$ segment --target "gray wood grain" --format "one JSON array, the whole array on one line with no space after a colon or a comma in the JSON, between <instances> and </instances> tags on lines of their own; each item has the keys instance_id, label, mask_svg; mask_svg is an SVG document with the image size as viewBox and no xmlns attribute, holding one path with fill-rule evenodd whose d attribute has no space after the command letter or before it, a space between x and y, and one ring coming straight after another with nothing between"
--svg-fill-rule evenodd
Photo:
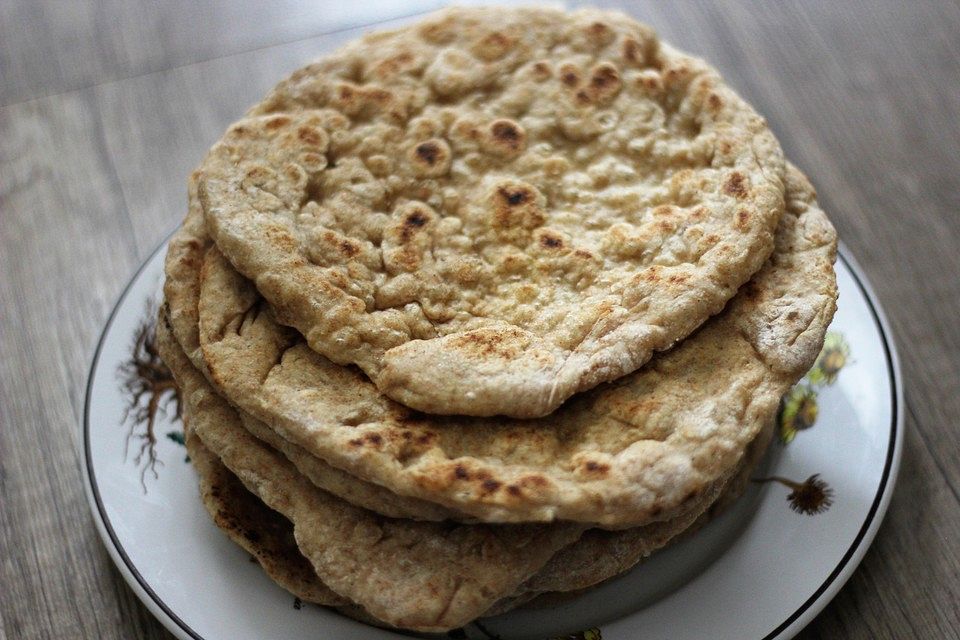
<instances>
[{"instance_id":1,"label":"gray wood grain","mask_svg":"<svg viewBox=\"0 0 960 640\"><path fill-rule=\"evenodd\" d=\"M394 0L324 3L287 0L264 2L221 0L202 2L175 0L163 2L132 2L125 0L48 0L41 2L0 2L0 106L20 101L241 52L418 12L442 4L439 0L418 0L401 3Z\"/></svg>"},{"instance_id":2,"label":"gray wood grain","mask_svg":"<svg viewBox=\"0 0 960 640\"><path fill-rule=\"evenodd\" d=\"M431 2L367 4L363 14L292 0L268 9L257 3L71 3L46 1L0 3L0 105L0 176L0 638L169 638L124 584L98 541L82 490L78 434L87 366L101 326L130 273L183 216L185 176L222 130L284 73L357 33L347 27L412 12ZM678 45L706 57L768 118L792 160L809 174L843 238L876 287L900 346L906 384L907 430L902 472L887 518L858 571L836 598L800 638L960 638L960 475L956 420L960 407L960 4L927 2L806 3L726 2L630 3L628 9Z\"/></svg>"}]
</instances>

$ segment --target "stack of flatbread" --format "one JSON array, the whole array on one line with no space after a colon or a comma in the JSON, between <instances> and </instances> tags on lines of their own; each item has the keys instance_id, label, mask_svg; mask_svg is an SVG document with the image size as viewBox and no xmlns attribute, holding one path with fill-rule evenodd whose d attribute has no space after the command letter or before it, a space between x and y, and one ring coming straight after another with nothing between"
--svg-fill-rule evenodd
<instances>
[{"instance_id":1,"label":"stack of flatbread","mask_svg":"<svg viewBox=\"0 0 960 640\"><path fill-rule=\"evenodd\" d=\"M766 448L780 397L810 368L835 310L835 234L806 178L788 164L764 120L706 64L659 41L651 29L619 13L496 8L446 10L399 30L373 33L292 74L225 132L190 179L187 217L169 245L159 336L163 356L182 390L188 447L200 478L201 498L219 527L256 557L270 577L303 600L331 606L373 624L423 631L445 631L547 594L583 590L627 570L681 534L693 533L719 504L736 498Z\"/></svg>"}]
</instances>

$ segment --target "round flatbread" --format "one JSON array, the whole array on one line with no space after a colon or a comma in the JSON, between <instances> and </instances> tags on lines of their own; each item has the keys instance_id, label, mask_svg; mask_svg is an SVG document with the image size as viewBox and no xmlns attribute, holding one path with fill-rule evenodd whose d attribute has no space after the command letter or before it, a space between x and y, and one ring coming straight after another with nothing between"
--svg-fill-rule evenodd
<instances>
[{"instance_id":1,"label":"round flatbread","mask_svg":"<svg viewBox=\"0 0 960 640\"><path fill-rule=\"evenodd\" d=\"M193 466L198 476L202 501L215 524L236 544L252 555L273 581L303 601L324 605L340 606L348 604L347 600L326 587L298 549L290 523L282 515L270 509L256 496L248 491L243 485L197 437L188 431L185 442Z\"/></svg>"},{"instance_id":2,"label":"round flatbread","mask_svg":"<svg viewBox=\"0 0 960 640\"><path fill-rule=\"evenodd\" d=\"M235 271L214 246L208 253L203 268L199 306L201 348L211 380L231 402L268 424L283 437L335 467L401 495L436 502L456 512L490 522L573 520L615 529L675 518L737 464L748 444L775 413L781 396L812 365L836 306L836 281L832 266L837 239L807 180L794 168L788 178L788 208L777 233L777 249L769 262L722 312L693 335L634 374L571 400L549 417L537 420L482 419L427 416L384 398L360 371L332 363L312 350L298 334L278 324L252 284Z\"/></svg>"},{"instance_id":3,"label":"round flatbread","mask_svg":"<svg viewBox=\"0 0 960 640\"><path fill-rule=\"evenodd\" d=\"M157 329L161 354L181 387L187 431L187 445L201 481L201 493L214 521L238 544L255 555L272 579L304 600L338 606L346 615L369 622L420 630L445 630L491 611L503 612L543 591L580 589L622 572L690 526L712 503L727 481L702 496L690 513L674 520L618 532L588 531L581 538L582 527L568 524L530 525L459 525L455 523L424 523L383 517L347 503L316 488L275 451L245 430L241 415L214 391L189 361L174 338L165 318ZM357 602L353 605L328 587L327 583Z\"/></svg>"},{"instance_id":4,"label":"round flatbread","mask_svg":"<svg viewBox=\"0 0 960 640\"><path fill-rule=\"evenodd\" d=\"M761 117L724 83L714 68L665 44L647 27L622 14L585 10L569 13L548 9L449 9L415 25L369 36L294 74L225 134L201 165L199 191L209 230L224 255L273 305L281 322L297 327L314 350L339 364L357 364L384 394L416 410L447 415L536 417L547 415L574 394L638 369L656 351L668 348L720 309L768 258L783 205L784 162L779 145Z\"/></svg>"},{"instance_id":5,"label":"round flatbread","mask_svg":"<svg viewBox=\"0 0 960 640\"><path fill-rule=\"evenodd\" d=\"M210 387L201 373L194 368L162 322L157 331L162 355L181 389L184 412L190 423L192 433L268 507L280 513L293 524L296 543L324 585L387 624L422 631L443 631L464 625L507 596L548 561L553 554L578 539L584 527L568 523L547 525L477 525L425 522L387 518L348 503L317 488L285 458L244 429L236 411Z\"/></svg>"},{"instance_id":6,"label":"round flatbread","mask_svg":"<svg viewBox=\"0 0 960 640\"><path fill-rule=\"evenodd\" d=\"M188 180L188 210L181 226L175 231L168 244L165 259L164 302L166 318L177 341L196 368L203 370L205 366L199 344L197 306L200 284L200 268L207 250L212 243L205 227L203 213L197 193L197 173L192 173Z\"/></svg>"},{"instance_id":7,"label":"round flatbread","mask_svg":"<svg viewBox=\"0 0 960 640\"><path fill-rule=\"evenodd\" d=\"M201 269L205 253L212 243L205 229L203 215L196 192L196 174L192 174L188 184L188 211L181 226L170 239L165 261L164 308L162 320L194 367L208 375L199 344L198 311ZM439 521L452 518L470 520L465 514L456 514L440 505L408 496L399 496L378 485L360 480L308 453L296 445L285 440L265 425L248 414L241 413L241 417L247 429L289 458L301 472L319 487L351 503L391 517Z\"/></svg>"}]
</instances>

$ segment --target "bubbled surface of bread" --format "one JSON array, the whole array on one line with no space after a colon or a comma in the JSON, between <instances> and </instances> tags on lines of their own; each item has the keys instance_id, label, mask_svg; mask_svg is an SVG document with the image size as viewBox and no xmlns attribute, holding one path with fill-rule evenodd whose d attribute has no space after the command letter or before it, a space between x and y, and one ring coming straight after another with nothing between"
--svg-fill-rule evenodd
<instances>
[{"instance_id":1,"label":"bubbled surface of bread","mask_svg":"<svg viewBox=\"0 0 960 640\"><path fill-rule=\"evenodd\" d=\"M311 454L352 475L400 494L441 504L453 512L490 522L575 520L615 529L675 518L736 465L748 444L775 413L781 397L813 363L836 307L836 234L817 202L813 188L797 169L789 170L787 208L777 233L777 251L725 309L691 336L638 371L572 399L549 416L534 420L429 416L387 399L357 368L340 366L314 352L299 334L277 323L272 307L263 300L251 282L235 271L215 246L208 251L202 270L198 306L201 350L211 382L229 400Z\"/></svg>"},{"instance_id":2,"label":"bubbled surface of bread","mask_svg":"<svg viewBox=\"0 0 960 640\"><path fill-rule=\"evenodd\" d=\"M783 159L779 146L761 118L709 66L662 43L650 29L621 14L592 11L568 13L544 9L452 9L400 30L373 34L291 75L228 131L200 167L199 192L210 233L228 259L273 305L280 321L298 328L313 349L339 364L357 364L386 396L430 414L545 416L573 394L628 373L691 332L723 305L769 256L783 206Z\"/></svg>"}]
</instances>

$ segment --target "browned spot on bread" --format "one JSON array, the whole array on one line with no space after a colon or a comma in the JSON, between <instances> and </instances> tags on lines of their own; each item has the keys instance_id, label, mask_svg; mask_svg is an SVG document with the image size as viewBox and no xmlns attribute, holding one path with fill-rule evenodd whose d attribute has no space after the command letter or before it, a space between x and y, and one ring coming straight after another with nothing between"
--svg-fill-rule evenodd
<instances>
[{"instance_id":1,"label":"browned spot on bread","mask_svg":"<svg viewBox=\"0 0 960 640\"><path fill-rule=\"evenodd\" d=\"M496 480L492 479L485 479L481 485L482 493L487 494L493 493L499 489L502 485L502 483Z\"/></svg>"},{"instance_id":2,"label":"browned spot on bread","mask_svg":"<svg viewBox=\"0 0 960 640\"><path fill-rule=\"evenodd\" d=\"M542 475L532 474L523 477L517 482L523 489L544 489L548 487L550 483Z\"/></svg>"},{"instance_id":3,"label":"browned spot on bread","mask_svg":"<svg viewBox=\"0 0 960 640\"><path fill-rule=\"evenodd\" d=\"M401 244L405 244L409 242L413 236L431 221L431 214L422 208L416 207L409 211L402 220L399 232L399 240Z\"/></svg>"},{"instance_id":4,"label":"browned spot on bread","mask_svg":"<svg viewBox=\"0 0 960 640\"><path fill-rule=\"evenodd\" d=\"M619 72L615 66L607 61L596 66L592 71L587 93L590 100L597 103L605 103L611 100L620 91L622 84Z\"/></svg>"},{"instance_id":5,"label":"browned spot on bread","mask_svg":"<svg viewBox=\"0 0 960 640\"><path fill-rule=\"evenodd\" d=\"M507 491L511 496L518 497L523 493L520 487L514 484L507 485Z\"/></svg>"},{"instance_id":6,"label":"browned spot on bread","mask_svg":"<svg viewBox=\"0 0 960 640\"><path fill-rule=\"evenodd\" d=\"M518 124L508 120L497 120L491 126L491 131L494 138L504 144L514 149L518 148L523 141L524 135Z\"/></svg>"},{"instance_id":7,"label":"browned spot on bread","mask_svg":"<svg viewBox=\"0 0 960 640\"><path fill-rule=\"evenodd\" d=\"M366 91L366 97L373 102L382 105L388 103L393 100L394 94L386 89L370 89Z\"/></svg>"},{"instance_id":8,"label":"browned spot on bread","mask_svg":"<svg viewBox=\"0 0 960 640\"><path fill-rule=\"evenodd\" d=\"M518 273L522 271L529 265L530 261L528 257L524 254L509 254L501 258L498 267L498 271L505 273Z\"/></svg>"},{"instance_id":9,"label":"browned spot on bread","mask_svg":"<svg viewBox=\"0 0 960 640\"><path fill-rule=\"evenodd\" d=\"M322 132L312 127L305 126L301 126L297 132L298 139L307 144L317 147L323 146L327 141L326 135Z\"/></svg>"},{"instance_id":10,"label":"browned spot on bread","mask_svg":"<svg viewBox=\"0 0 960 640\"><path fill-rule=\"evenodd\" d=\"M723 102L719 95L712 93L708 96L708 104L710 109L715 112L720 110L723 104Z\"/></svg>"},{"instance_id":11,"label":"browned spot on bread","mask_svg":"<svg viewBox=\"0 0 960 640\"><path fill-rule=\"evenodd\" d=\"M669 233L675 230L677 226L675 222L671 220L660 220L656 222L656 226L658 230L665 234Z\"/></svg>"},{"instance_id":12,"label":"browned spot on bread","mask_svg":"<svg viewBox=\"0 0 960 640\"><path fill-rule=\"evenodd\" d=\"M320 154L312 152L306 152L301 157L302 162L307 165L307 169L321 167L326 166L326 158Z\"/></svg>"},{"instance_id":13,"label":"browned spot on bread","mask_svg":"<svg viewBox=\"0 0 960 640\"><path fill-rule=\"evenodd\" d=\"M651 212L652 215L657 218L673 216L675 212L675 209L673 205L666 204L656 206Z\"/></svg>"},{"instance_id":14,"label":"browned spot on bread","mask_svg":"<svg viewBox=\"0 0 960 640\"><path fill-rule=\"evenodd\" d=\"M533 64L533 74L536 80L541 81L549 79L552 75L552 71L550 65L543 61Z\"/></svg>"},{"instance_id":15,"label":"browned spot on bread","mask_svg":"<svg viewBox=\"0 0 960 640\"><path fill-rule=\"evenodd\" d=\"M603 463L599 463L595 461L590 460L585 463L584 468L589 472L596 475L606 475L610 468L608 464Z\"/></svg>"},{"instance_id":16,"label":"browned spot on bread","mask_svg":"<svg viewBox=\"0 0 960 640\"><path fill-rule=\"evenodd\" d=\"M476 42L472 48L472 51L475 56L485 61L492 61L502 57L515 45L515 40L502 32L494 31L484 36Z\"/></svg>"},{"instance_id":17,"label":"browned spot on bread","mask_svg":"<svg viewBox=\"0 0 960 640\"><path fill-rule=\"evenodd\" d=\"M458 479L465 480L469 479L469 473L466 468L461 465L462 464L457 464L454 469L454 476Z\"/></svg>"},{"instance_id":18,"label":"browned spot on bread","mask_svg":"<svg viewBox=\"0 0 960 640\"><path fill-rule=\"evenodd\" d=\"M619 81L619 74L615 67L609 64L603 64L596 68L591 78L591 87L605 87L618 81Z\"/></svg>"},{"instance_id":19,"label":"browned spot on bread","mask_svg":"<svg viewBox=\"0 0 960 640\"><path fill-rule=\"evenodd\" d=\"M529 199L529 194L527 191L520 189L512 189L514 190L502 187L498 189L498 194L505 200L508 205L513 206L519 205L525 202Z\"/></svg>"},{"instance_id":20,"label":"browned spot on bread","mask_svg":"<svg viewBox=\"0 0 960 640\"><path fill-rule=\"evenodd\" d=\"M689 76L692 70L685 64L679 64L667 70L664 75L664 80L667 85L673 85L682 84Z\"/></svg>"},{"instance_id":21,"label":"browned spot on bread","mask_svg":"<svg viewBox=\"0 0 960 640\"><path fill-rule=\"evenodd\" d=\"M339 289L345 289L349 287L349 280L346 274L339 270L330 270L327 275L329 282Z\"/></svg>"},{"instance_id":22,"label":"browned spot on bread","mask_svg":"<svg viewBox=\"0 0 960 640\"><path fill-rule=\"evenodd\" d=\"M750 219L750 215L748 211L744 209L739 209L737 212L737 222L736 224L737 228L742 230L747 228Z\"/></svg>"},{"instance_id":23,"label":"browned spot on bread","mask_svg":"<svg viewBox=\"0 0 960 640\"><path fill-rule=\"evenodd\" d=\"M285 229L272 226L265 228L264 237L275 247L290 254L295 255L299 250L299 242L294 239Z\"/></svg>"},{"instance_id":24,"label":"browned spot on bread","mask_svg":"<svg viewBox=\"0 0 960 640\"><path fill-rule=\"evenodd\" d=\"M414 59L410 52L404 51L378 63L373 70L373 74L380 78L384 79L398 74L402 71L410 66Z\"/></svg>"},{"instance_id":25,"label":"browned spot on bread","mask_svg":"<svg viewBox=\"0 0 960 640\"><path fill-rule=\"evenodd\" d=\"M412 212L407 216L406 220L406 224L416 227L421 227L425 225L428 221L427 217L423 211L418 209Z\"/></svg>"},{"instance_id":26,"label":"browned spot on bread","mask_svg":"<svg viewBox=\"0 0 960 640\"><path fill-rule=\"evenodd\" d=\"M436 44L443 44L453 39L459 29L455 30L454 26L447 20L424 24L419 30L421 37L428 42Z\"/></svg>"},{"instance_id":27,"label":"browned spot on bread","mask_svg":"<svg viewBox=\"0 0 960 640\"><path fill-rule=\"evenodd\" d=\"M689 278L686 274L674 274L669 277L668 280L670 283L677 284L682 284L686 282Z\"/></svg>"},{"instance_id":28,"label":"browned spot on bread","mask_svg":"<svg viewBox=\"0 0 960 640\"><path fill-rule=\"evenodd\" d=\"M587 250L583 249L578 249L574 251L574 256L588 260L591 260L595 258L594 254Z\"/></svg>"},{"instance_id":29,"label":"browned spot on bread","mask_svg":"<svg viewBox=\"0 0 960 640\"><path fill-rule=\"evenodd\" d=\"M290 123L290 118L286 116L276 116L267 120L264 125L267 130L275 130L283 127Z\"/></svg>"},{"instance_id":30,"label":"browned spot on bread","mask_svg":"<svg viewBox=\"0 0 960 640\"><path fill-rule=\"evenodd\" d=\"M272 174L264 167L257 164L246 172L246 178L255 183L261 182L268 179Z\"/></svg>"},{"instance_id":31,"label":"browned spot on bread","mask_svg":"<svg viewBox=\"0 0 960 640\"><path fill-rule=\"evenodd\" d=\"M538 192L530 185L520 182L502 183L494 189L492 196L492 226L503 230L514 229L533 229L543 224L546 218L537 200Z\"/></svg>"},{"instance_id":32,"label":"browned spot on bread","mask_svg":"<svg viewBox=\"0 0 960 640\"><path fill-rule=\"evenodd\" d=\"M472 355L480 357L498 357L504 359L513 359L523 350L520 341L519 329L508 328L504 329L483 328L458 334L452 337L451 344L465 355Z\"/></svg>"},{"instance_id":33,"label":"browned spot on bread","mask_svg":"<svg viewBox=\"0 0 960 640\"><path fill-rule=\"evenodd\" d=\"M440 150L435 142L428 141L420 144L416 148L416 153L418 157L428 164L433 165L436 161L440 153Z\"/></svg>"},{"instance_id":34,"label":"browned spot on bread","mask_svg":"<svg viewBox=\"0 0 960 640\"><path fill-rule=\"evenodd\" d=\"M578 68L571 64L564 64L560 69L560 77L562 82L569 87L576 87L580 82L580 76Z\"/></svg>"},{"instance_id":35,"label":"browned spot on bread","mask_svg":"<svg viewBox=\"0 0 960 640\"><path fill-rule=\"evenodd\" d=\"M369 117L379 112L390 115L395 119L403 119L405 112L404 104L390 91L374 86L363 86L345 82L337 85L330 104L347 116L358 117Z\"/></svg>"},{"instance_id":36,"label":"browned spot on bread","mask_svg":"<svg viewBox=\"0 0 960 640\"><path fill-rule=\"evenodd\" d=\"M641 45L636 39L628 38L623 42L622 49L622 55L627 61L633 64L639 64L643 62L643 50Z\"/></svg>"},{"instance_id":37,"label":"browned spot on bread","mask_svg":"<svg viewBox=\"0 0 960 640\"><path fill-rule=\"evenodd\" d=\"M735 171L728 177L723 186L724 193L735 197L738 199L743 199L747 197L748 193L747 185L745 184L746 178L740 173Z\"/></svg>"},{"instance_id":38,"label":"browned spot on bread","mask_svg":"<svg viewBox=\"0 0 960 640\"><path fill-rule=\"evenodd\" d=\"M613 38L615 34L612 28L603 22L596 21L590 24L586 31L587 39L594 47L599 48L609 44Z\"/></svg>"},{"instance_id":39,"label":"browned spot on bread","mask_svg":"<svg viewBox=\"0 0 960 640\"><path fill-rule=\"evenodd\" d=\"M346 257L350 258L354 257L360 253L360 248L358 247L352 242L346 239L345 239L340 242L339 247L342 252Z\"/></svg>"},{"instance_id":40,"label":"browned spot on bread","mask_svg":"<svg viewBox=\"0 0 960 640\"><path fill-rule=\"evenodd\" d=\"M723 192L740 200L741 200L747 197L747 190L746 179L743 174L738 171L734 171L727 180L727 181L723 183Z\"/></svg>"},{"instance_id":41,"label":"browned spot on bread","mask_svg":"<svg viewBox=\"0 0 960 640\"><path fill-rule=\"evenodd\" d=\"M418 176L433 177L445 174L449 168L451 157L450 149L445 141L438 139L432 139L419 143L413 147L409 156L415 172Z\"/></svg>"},{"instance_id":42,"label":"browned spot on bread","mask_svg":"<svg viewBox=\"0 0 960 640\"><path fill-rule=\"evenodd\" d=\"M562 238L549 234L545 233L540 236L539 243L545 248L551 249L562 248L564 245Z\"/></svg>"}]
</instances>

